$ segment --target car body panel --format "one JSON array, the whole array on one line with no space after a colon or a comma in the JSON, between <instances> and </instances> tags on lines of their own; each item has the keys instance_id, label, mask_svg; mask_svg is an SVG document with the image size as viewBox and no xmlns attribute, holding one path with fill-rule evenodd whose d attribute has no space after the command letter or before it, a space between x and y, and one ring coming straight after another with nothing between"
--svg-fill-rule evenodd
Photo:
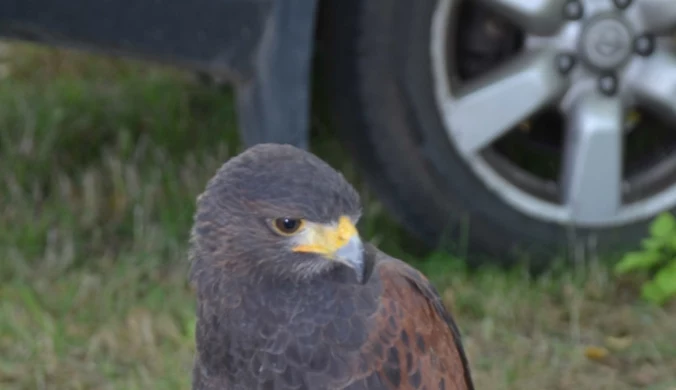
<instances>
[{"instance_id":1,"label":"car body panel","mask_svg":"<svg viewBox=\"0 0 676 390\"><path fill-rule=\"evenodd\" d=\"M0 3L0 37L36 42L45 45L83 50L99 53L150 60L206 73L234 84L237 90L242 138L246 144L269 142L291 143L303 147L307 146L310 82L310 64L312 52L316 0L101 0L97 1L75 0L57 2L49 0L5 0Z\"/></svg>"}]
</instances>

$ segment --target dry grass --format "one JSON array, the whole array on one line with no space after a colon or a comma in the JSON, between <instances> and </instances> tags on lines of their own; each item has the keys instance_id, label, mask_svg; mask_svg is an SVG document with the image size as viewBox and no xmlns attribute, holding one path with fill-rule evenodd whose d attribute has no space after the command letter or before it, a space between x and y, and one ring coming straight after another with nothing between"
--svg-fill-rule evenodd
<instances>
[{"instance_id":1,"label":"dry grass","mask_svg":"<svg viewBox=\"0 0 676 390\"><path fill-rule=\"evenodd\" d=\"M118 61L23 47L12 49L0 74L6 75L0 86L0 349L0 389L184 389L189 387L194 323L192 294L186 283L186 240L195 198L216 168L238 149L231 95L201 87L180 73ZM676 389L676 308L659 309L637 302L634 283L614 280L603 266L594 264L533 281L518 270L509 273L487 270L469 274L457 260L446 255L430 255L425 264L416 262L440 286L463 331L478 389ZM369 210L362 229L389 252L411 259L402 249L405 235L390 223L379 205L364 191ZM314 142L316 152L338 165L356 183L358 179L331 138L321 134ZM607 347L608 357L595 361L584 356L588 346Z\"/></svg>"}]
</instances>

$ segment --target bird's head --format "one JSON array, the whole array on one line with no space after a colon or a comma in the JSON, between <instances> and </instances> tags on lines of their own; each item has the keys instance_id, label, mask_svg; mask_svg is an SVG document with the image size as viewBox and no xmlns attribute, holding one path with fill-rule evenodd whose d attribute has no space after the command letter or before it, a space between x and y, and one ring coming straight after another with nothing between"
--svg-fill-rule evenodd
<instances>
[{"instance_id":1,"label":"bird's head","mask_svg":"<svg viewBox=\"0 0 676 390\"><path fill-rule=\"evenodd\" d=\"M289 145L258 144L226 162L209 182L205 191L198 199L191 241L192 245L193 273L207 266L212 273L214 266L221 267L224 272L235 275L239 272L266 274L299 280L309 278L338 268L349 267L355 274L358 281L362 281L364 274L363 245L355 225L361 214L359 195L342 175L314 155Z\"/></svg>"}]
</instances>

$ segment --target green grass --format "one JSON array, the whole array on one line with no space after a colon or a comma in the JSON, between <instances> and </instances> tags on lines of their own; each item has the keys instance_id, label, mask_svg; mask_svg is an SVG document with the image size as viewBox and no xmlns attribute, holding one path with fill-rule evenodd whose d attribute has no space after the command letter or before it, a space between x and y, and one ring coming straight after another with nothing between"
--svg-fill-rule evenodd
<instances>
[{"instance_id":1,"label":"green grass","mask_svg":"<svg viewBox=\"0 0 676 390\"><path fill-rule=\"evenodd\" d=\"M147 65L13 45L0 68L0 89L0 389L189 389L194 330L193 295L187 283L186 245L195 199L209 178L228 157L241 150L236 136L236 119L231 94L199 85L190 75ZM571 266L569 271L532 280L522 270L466 272L460 260L441 254L424 254L391 220L363 186L355 170L334 139L319 122L313 141L313 150L343 171L361 190L367 206L361 232L391 254L413 261L435 281L462 329L478 389L676 389L676 307L657 308L639 302L635 280L614 280L607 269L591 260L589 266ZM588 346L604 346L610 353L598 361L584 357Z\"/></svg>"}]
</instances>

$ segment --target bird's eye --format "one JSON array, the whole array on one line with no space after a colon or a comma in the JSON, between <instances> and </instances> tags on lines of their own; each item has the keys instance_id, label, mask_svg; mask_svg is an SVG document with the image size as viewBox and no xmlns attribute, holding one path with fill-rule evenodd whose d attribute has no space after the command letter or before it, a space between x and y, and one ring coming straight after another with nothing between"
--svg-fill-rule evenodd
<instances>
[{"instance_id":1,"label":"bird's eye","mask_svg":"<svg viewBox=\"0 0 676 390\"><path fill-rule=\"evenodd\" d=\"M303 224L303 219L285 218L278 218L273 221L273 226L275 230L284 235L290 235L295 233L300 230Z\"/></svg>"}]
</instances>

